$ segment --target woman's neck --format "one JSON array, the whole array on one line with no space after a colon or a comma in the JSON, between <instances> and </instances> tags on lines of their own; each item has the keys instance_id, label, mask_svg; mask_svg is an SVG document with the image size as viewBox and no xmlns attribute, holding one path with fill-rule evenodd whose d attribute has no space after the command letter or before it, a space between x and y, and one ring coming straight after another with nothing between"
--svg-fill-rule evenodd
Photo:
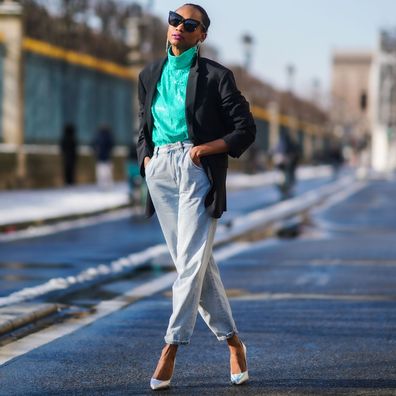
<instances>
[{"instance_id":1,"label":"woman's neck","mask_svg":"<svg viewBox=\"0 0 396 396\"><path fill-rule=\"evenodd\" d=\"M172 54L175 56L179 56L183 53L189 49L189 48L186 49L178 48L172 45L171 48Z\"/></svg>"}]
</instances>

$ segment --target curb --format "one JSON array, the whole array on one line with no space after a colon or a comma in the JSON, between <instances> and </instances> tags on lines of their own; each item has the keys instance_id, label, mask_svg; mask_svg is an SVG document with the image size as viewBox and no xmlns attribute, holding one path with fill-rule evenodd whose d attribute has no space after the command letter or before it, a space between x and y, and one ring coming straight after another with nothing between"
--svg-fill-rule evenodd
<instances>
[{"instance_id":1,"label":"curb","mask_svg":"<svg viewBox=\"0 0 396 396\"><path fill-rule=\"evenodd\" d=\"M282 222L289 220L296 216L303 215L315 206L319 205L331 195L352 185L357 180L352 176L347 176L335 182L320 188L263 209L256 210L245 215L232 220L230 226L226 229L222 231L218 231L214 246L220 246L243 237L249 237L269 229L273 228L272 235L282 227Z\"/></svg>"},{"instance_id":2,"label":"curb","mask_svg":"<svg viewBox=\"0 0 396 396\"><path fill-rule=\"evenodd\" d=\"M55 303L42 303L38 305L30 303L25 303L6 307L0 308L0 336L10 332L25 325L32 323L40 319L60 311L60 305Z\"/></svg>"},{"instance_id":3,"label":"curb","mask_svg":"<svg viewBox=\"0 0 396 396\"><path fill-rule=\"evenodd\" d=\"M38 226L55 224L64 221L68 221L92 217L107 213L110 213L118 210L133 207L129 204L130 203L126 204L115 206L91 212L87 212L75 214L66 215L42 219L31 220L22 222L4 224L0 225L0 234L6 234L11 233L15 231L21 231L33 226L36 227Z\"/></svg>"}]
</instances>

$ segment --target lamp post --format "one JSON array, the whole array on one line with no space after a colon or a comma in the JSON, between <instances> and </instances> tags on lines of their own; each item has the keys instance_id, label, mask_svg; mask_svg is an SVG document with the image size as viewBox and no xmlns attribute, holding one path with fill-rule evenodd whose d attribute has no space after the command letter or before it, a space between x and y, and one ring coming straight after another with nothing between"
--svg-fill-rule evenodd
<instances>
[{"instance_id":1,"label":"lamp post","mask_svg":"<svg viewBox=\"0 0 396 396\"><path fill-rule=\"evenodd\" d=\"M246 88L245 96L252 106L253 105L252 100L250 96L248 80L248 76L252 61L252 54L253 50L254 40L253 36L247 33L246 33L241 36L244 56L244 69L242 75L244 77L243 80L245 80L245 90ZM248 173L254 173L256 169L256 148L254 144L248 150L246 155L245 166L245 171Z\"/></svg>"},{"instance_id":2,"label":"lamp post","mask_svg":"<svg viewBox=\"0 0 396 396\"><path fill-rule=\"evenodd\" d=\"M294 81L296 69L294 65L290 63L286 67L287 86L287 88L290 94L292 94L294 89Z\"/></svg>"},{"instance_id":3,"label":"lamp post","mask_svg":"<svg viewBox=\"0 0 396 396\"><path fill-rule=\"evenodd\" d=\"M321 107L322 105L321 91L321 87L320 80L317 78L313 78L312 83L312 94L311 101L317 105L317 106Z\"/></svg>"},{"instance_id":4,"label":"lamp post","mask_svg":"<svg viewBox=\"0 0 396 396\"><path fill-rule=\"evenodd\" d=\"M254 41L253 36L247 33L246 33L242 35L242 41L244 56L244 65L245 71L249 71L251 65L252 57L252 53Z\"/></svg>"},{"instance_id":5,"label":"lamp post","mask_svg":"<svg viewBox=\"0 0 396 396\"><path fill-rule=\"evenodd\" d=\"M248 33L244 33L241 37L243 56L244 56L243 61L243 69L241 75L243 83L243 85L246 91L245 94L248 99L249 97L249 91L248 76L252 61L252 54L254 42L254 40L253 36Z\"/></svg>"}]
</instances>

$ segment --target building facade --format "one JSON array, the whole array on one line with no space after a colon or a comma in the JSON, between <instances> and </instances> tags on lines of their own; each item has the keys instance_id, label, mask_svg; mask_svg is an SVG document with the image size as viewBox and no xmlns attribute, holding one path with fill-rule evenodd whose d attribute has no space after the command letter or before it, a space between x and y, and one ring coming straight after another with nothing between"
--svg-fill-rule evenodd
<instances>
[{"instance_id":1,"label":"building facade","mask_svg":"<svg viewBox=\"0 0 396 396\"><path fill-rule=\"evenodd\" d=\"M350 145L354 150L358 150L369 140L371 124L371 106L373 105L370 90L370 77L372 69L374 54L370 52L344 51L338 51L333 54L332 65L332 85L331 90L332 98L331 119L335 129L337 136L342 137L345 144Z\"/></svg>"},{"instance_id":2,"label":"building facade","mask_svg":"<svg viewBox=\"0 0 396 396\"><path fill-rule=\"evenodd\" d=\"M372 165L375 170L387 172L393 172L396 168L396 29L392 31L382 31L379 36L378 47L377 53L373 63L371 79L371 88L374 104L371 115L372 119Z\"/></svg>"},{"instance_id":3,"label":"building facade","mask_svg":"<svg viewBox=\"0 0 396 396\"><path fill-rule=\"evenodd\" d=\"M370 165L375 171L384 172L391 172L396 169L396 31L380 31L377 49L371 52L343 51L338 51L334 53L332 61L332 100L331 119L336 133L359 154L364 154L364 165Z\"/></svg>"}]
</instances>

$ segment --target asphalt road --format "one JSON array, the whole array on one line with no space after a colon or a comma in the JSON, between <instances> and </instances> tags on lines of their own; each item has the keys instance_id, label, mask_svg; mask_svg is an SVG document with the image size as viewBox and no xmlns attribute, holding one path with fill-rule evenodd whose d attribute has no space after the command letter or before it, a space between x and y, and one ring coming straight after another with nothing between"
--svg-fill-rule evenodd
<instances>
[{"instance_id":1,"label":"asphalt road","mask_svg":"<svg viewBox=\"0 0 396 396\"><path fill-rule=\"evenodd\" d=\"M222 278L229 294L235 318L242 338L247 346L250 381L242 387L230 387L227 347L213 337L202 321L198 319L191 345L180 348L171 389L163 394L192 395L396 395L396 243L396 182L375 181L359 192L334 206L315 214L312 223L298 239L260 241L247 246L245 250L221 263ZM163 342L162 338L171 309L171 302L167 291L133 304L76 331L33 350L12 360L0 367L0 395L150 395L149 380L155 367Z\"/></svg>"}]
</instances>

